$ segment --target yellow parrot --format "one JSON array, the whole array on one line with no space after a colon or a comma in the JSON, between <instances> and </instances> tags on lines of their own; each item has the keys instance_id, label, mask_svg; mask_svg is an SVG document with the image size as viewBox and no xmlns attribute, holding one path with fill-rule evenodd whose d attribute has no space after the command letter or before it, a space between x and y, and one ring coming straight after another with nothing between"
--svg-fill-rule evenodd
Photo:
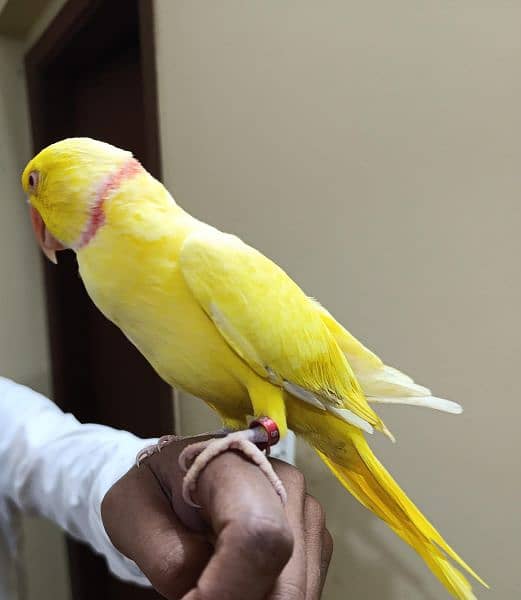
<instances>
[{"instance_id":1,"label":"yellow parrot","mask_svg":"<svg viewBox=\"0 0 521 600\"><path fill-rule=\"evenodd\" d=\"M200 398L220 414L225 430L235 432L225 437L189 447L195 461L185 481L187 495L194 488L199 470L216 454L230 447L239 447L262 467L283 499L285 493L265 457L252 442L262 442L265 447L289 428L308 442L349 492L390 526L401 539L414 548L455 599L474 600L471 585L451 559L485 586L485 582L462 560L409 499L373 454L364 436L376 429L392 437L372 406L378 403L397 403L423 406L454 413L462 412L457 403L433 397L430 391L399 371L388 366L350 334L322 305L306 295L280 267L238 238L222 232L192 217L177 204L167 190L142 167L131 153L102 142L86 138L70 138L48 146L29 162L22 175L22 185L29 199L33 227L44 253L55 262L55 251L67 248L76 252L81 277L95 305L125 333L167 382ZM248 417L255 418L255 429L248 429Z\"/></svg>"}]
</instances>

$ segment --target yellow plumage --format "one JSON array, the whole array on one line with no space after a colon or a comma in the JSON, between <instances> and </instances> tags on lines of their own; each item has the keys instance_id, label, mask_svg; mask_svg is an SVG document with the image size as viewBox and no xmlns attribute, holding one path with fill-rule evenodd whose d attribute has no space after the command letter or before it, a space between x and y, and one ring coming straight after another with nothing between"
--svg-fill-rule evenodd
<instances>
[{"instance_id":1,"label":"yellow plumage","mask_svg":"<svg viewBox=\"0 0 521 600\"><path fill-rule=\"evenodd\" d=\"M205 400L220 415L226 427L245 428L248 416L270 415L284 434L288 426L310 443L339 480L360 502L389 524L392 529L419 554L452 595L461 600L474 599L469 582L447 559L452 559L478 580L483 582L444 541L402 491L372 453L361 430L389 432L371 406L372 402L397 402L427 406L458 413L459 405L432 397L429 390L414 383L409 377L387 366L345 330L323 307L308 297L278 266L236 237L221 232L191 217L175 203L164 187L142 169L128 176L106 183L131 158L128 153L89 139L70 139L43 150L25 169L22 182L34 208L38 211L51 234L66 246L76 250L81 276L89 294L101 311L121 328L167 382ZM104 189L102 224L88 243L79 244L96 201L100 201L100 189ZM39 179L37 186L29 186L29 174L37 172Z\"/></svg>"}]
</instances>

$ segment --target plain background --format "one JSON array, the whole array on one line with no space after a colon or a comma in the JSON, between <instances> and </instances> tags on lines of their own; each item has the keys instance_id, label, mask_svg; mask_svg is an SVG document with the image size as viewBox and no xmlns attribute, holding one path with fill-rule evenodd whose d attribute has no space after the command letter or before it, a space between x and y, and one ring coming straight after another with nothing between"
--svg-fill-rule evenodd
<instances>
[{"instance_id":1,"label":"plain background","mask_svg":"<svg viewBox=\"0 0 521 600\"><path fill-rule=\"evenodd\" d=\"M521 551L519 398L519 360L521 348L520 217L521 4L511 1L310 1L197 1L157 0L157 39L162 147L165 182L180 204L200 218L243 237L282 265L309 294L319 298L345 325L385 359L443 395L463 403L466 412L458 417L396 406L381 412L398 439L397 446L375 437L373 447L382 461L448 540L493 587L489 593L476 588L478 597L511 600L521 595L517 563ZM0 40L0 190L2 197L0 272L0 372L47 392L49 371L39 263L17 178L30 153L21 56L63 2L51 2L23 41ZM416 556L344 492L306 448L299 446L298 463L307 475L310 489L324 504L337 546L324 599L437 600L447 596ZM55 558L46 563L38 549L62 549L61 537L44 523L29 522L27 583L31 598L67 598L65 566ZM213 420L201 403L187 398L178 407L184 432L204 430Z\"/></svg>"}]
</instances>

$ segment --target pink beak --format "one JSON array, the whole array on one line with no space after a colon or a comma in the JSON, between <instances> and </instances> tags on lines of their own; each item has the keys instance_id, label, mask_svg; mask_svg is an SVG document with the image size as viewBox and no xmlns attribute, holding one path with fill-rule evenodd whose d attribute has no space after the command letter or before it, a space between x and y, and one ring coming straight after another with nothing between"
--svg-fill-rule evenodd
<instances>
[{"instance_id":1,"label":"pink beak","mask_svg":"<svg viewBox=\"0 0 521 600\"><path fill-rule=\"evenodd\" d=\"M57 264L56 251L65 249L65 247L48 231L42 218L38 211L32 206L30 206L30 214L32 226L35 234L36 239L46 257L55 264Z\"/></svg>"}]
</instances>

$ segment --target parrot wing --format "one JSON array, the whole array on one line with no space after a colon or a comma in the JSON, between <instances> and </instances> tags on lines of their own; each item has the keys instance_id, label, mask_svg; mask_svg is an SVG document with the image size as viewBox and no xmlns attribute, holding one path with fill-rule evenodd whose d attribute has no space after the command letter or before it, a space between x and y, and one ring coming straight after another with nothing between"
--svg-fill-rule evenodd
<instances>
[{"instance_id":1,"label":"parrot wing","mask_svg":"<svg viewBox=\"0 0 521 600\"><path fill-rule=\"evenodd\" d=\"M415 383L411 377L394 368L384 364L380 358L367 348L340 324L334 318L327 310L314 300L325 324L334 337L349 363L369 402L423 406L450 413L457 414L462 413L462 407L455 402L441 398L434 397L428 388Z\"/></svg>"},{"instance_id":2,"label":"parrot wing","mask_svg":"<svg viewBox=\"0 0 521 600\"><path fill-rule=\"evenodd\" d=\"M179 258L180 269L191 293L229 345L257 374L283 387L291 394L371 433L374 425L385 431L379 418L368 404L347 360L324 321L316 305L280 267L235 236L205 226L190 235L183 244Z\"/></svg>"},{"instance_id":3,"label":"parrot wing","mask_svg":"<svg viewBox=\"0 0 521 600\"><path fill-rule=\"evenodd\" d=\"M322 320L333 336L352 367L356 371L355 365L360 370L376 370L381 368L385 365L379 357L366 347L335 320L333 316L321 305L317 301L313 300L321 315Z\"/></svg>"}]
</instances>

